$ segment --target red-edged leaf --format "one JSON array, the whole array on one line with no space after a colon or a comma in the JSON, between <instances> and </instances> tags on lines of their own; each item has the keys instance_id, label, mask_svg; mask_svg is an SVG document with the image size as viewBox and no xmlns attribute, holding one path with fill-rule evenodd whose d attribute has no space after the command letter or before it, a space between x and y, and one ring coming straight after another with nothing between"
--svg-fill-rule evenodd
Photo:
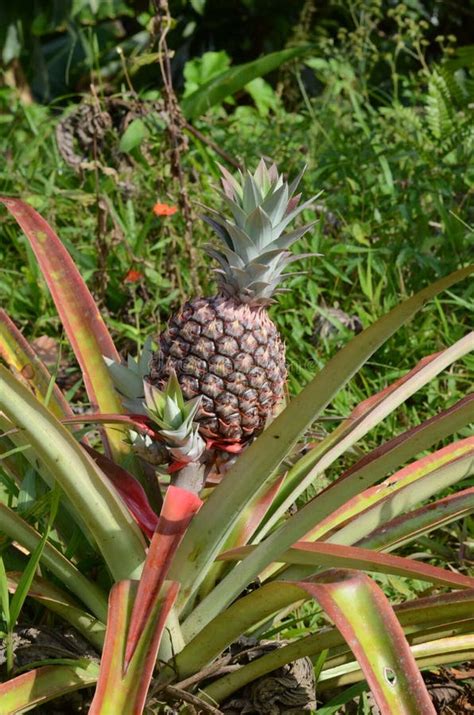
<instances>
[{"instance_id":1,"label":"red-edged leaf","mask_svg":"<svg viewBox=\"0 0 474 715\"><path fill-rule=\"evenodd\" d=\"M152 537L158 524L158 517L151 507L144 489L134 476L133 476L122 467L92 448L83 445L86 450L91 456L101 469L104 474L108 477L127 506L134 519L146 535L150 538Z\"/></svg>"},{"instance_id":2,"label":"red-edged leaf","mask_svg":"<svg viewBox=\"0 0 474 715\"><path fill-rule=\"evenodd\" d=\"M311 535L311 539L315 540L325 532L316 526L325 518L329 520L351 497L355 497L367 487L371 486L382 477L396 468L408 459L466 426L474 417L474 395L460 401L444 412L391 440L365 457L312 499L293 516L282 529L293 531L293 542L302 538L304 532ZM306 525L303 530L301 522Z\"/></svg>"},{"instance_id":3,"label":"red-edged leaf","mask_svg":"<svg viewBox=\"0 0 474 715\"><path fill-rule=\"evenodd\" d=\"M226 549L235 547L246 544L255 532L272 503L284 479L284 475L281 475L274 481L260 497L254 498L250 504L246 506L225 545ZM228 565L222 562L216 562L209 573L201 589L199 594L201 598L209 592L222 577L222 574L226 572Z\"/></svg>"},{"instance_id":4,"label":"red-edged leaf","mask_svg":"<svg viewBox=\"0 0 474 715\"><path fill-rule=\"evenodd\" d=\"M245 517L239 522L241 529L236 535L235 545L246 544L248 540L256 530L270 507L284 480L284 475L282 475L260 496L252 503L246 507L243 513Z\"/></svg>"},{"instance_id":5,"label":"red-edged leaf","mask_svg":"<svg viewBox=\"0 0 474 715\"><path fill-rule=\"evenodd\" d=\"M93 701L89 710L89 715L95 714L100 715L104 700L107 696L108 688L112 683L115 689L119 687L124 674L123 654L126 641L131 611L138 586L136 581L125 580L114 584L109 595L107 625L105 641L100 666L100 674Z\"/></svg>"},{"instance_id":6,"label":"red-edged leaf","mask_svg":"<svg viewBox=\"0 0 474 715\"><path fill-rule=\"evenodd\" d=\"M474 486L428 504L400 516L375 529L355 545L378 550L382 549L386 550L398 547L432 530L445 525L474 512Z\"/></svg>"},{"instance_id":7,"label":"red-edged leaf","mask_svg":"<svg viewBox=\"0 0 474 715\"><path fill-rule=\"evenodd\" d=\"M134 430L150 436L155 439L159 437L158 433L152 427L152 421L148 416L139 414L134 414L98 413L89 413L81 415L75 415L62 419L63 424L84 424L88 423L99 424L125 424L131 426Z\"/></svg>"},{"instance_id":8,"label":"red-edged leaf","mask_svg":"<svg viewBox=\"0 0 474 715\"><path fill-rule=\"evenodd\" d=\"M474 454L474 437L469 437L462 440L457 441L410 464L401 469L381 483L365 490L348 501L323 520L305 536L304 540L326 538L336 529L340 529L346 522L351 528L354 517L368 510L372 507L391 500L398 490L410 485L421 479L429 479L432 472L446 464ZM425 497L420 494L420 501ZM344 479L345 474L339 479Z\"/></svg>"},{"instance_id":9,"label":"red-edged leaf","mask_svg":"<svg viewBox=\"0 0 474 715\"><path fill-rule=\"evenodd\" d=\"M407 558L376 552L365 548L321 542L306 542L302 541L295 543L293 547L289 549L278 557L278 561L303 565L347 568L353 568L382 573L390 573L409 577L458 588L474 588L474 578L469 577ZM257 547L253 546L241 546L223 553L217 558L227 560L239 560L250 554Z\"/></svg>"},{"instance_id":10,"label":"red-edged leaf","mask_svg":"<svg viewBox=\"0 0 474 715\"><path fill-rule=\"evenodd\" d=\"M236 632L245 632L244 621L257 623L264 612L272 614L285 597L292 603L310 597L316 599L332 620L357 659L369 684L381 713L385 715L434 715L435 711L403 631L387 599L380 588L366 575L356 571L331 569L310 582L275 582L234 603L227 611L219 616L185 648L177 655L175 665L181 678L189 671L188 664L209 660L209 640L219 642L219 653L223 642L232 639ZM304 655L312 655L339 642L334 631L328 640L328 633L314 634L254 660L249 664L214 681L203 690L207 695L218 702L225 700L234 692L256 678ZM251 604L257 606L257 613L250 608Z\"/></svg>"},{"instance_id":11,"label":"red-edged leaf","mask_svg":"<svg viewBox=\"0 0 474 715\"><path fill-rule=\"evenodd\" d=\"M129 663L141 634L153 601L157 596L166 577L173 556L192 518L202 505L201 499L193 493L175 486L170 486L167 490L156 530L150 545L139 586L132 614L125 656L125 665Z\"/></svg>"},{"instance_id":12,"label":"red-edged leaf","mask_svg":"<svg viewBox=\"0 0 474 715\"><path fill-rule=\"evenodd\" d=\"M98 669L96 663L79 661L77 666L69 665L54 665L40 667L18 676L0 685L0 714L5 715L13 715L17 713L22 713L38 704L47 702L66 693L90 686L97 681Z\"/></svg>"},{"instance_id":13,"label":"red-edged leaf","mask_svg":"<svg viewBox=\"0 0 474 715\"><path fill-rule=\"evenodd\" d=\"M394 609L402 625L407 628L425 625L431 627L436 624L447 624L474 618L474 589L467 589L462 591L457 591L423 597L397 604Z\"/></svg>"},{"instance_id":14,"label":"red-edged leaf","mask_svg":"<svg viewBox=\"0 0 474 715\"><path fill-rule=\"evenodd\" d=\"M267 621L274 614L289 608L307 597L291 581L273 581L264 584L259 588L238 599L199 631L176 656L169 674L171 680L177 675L180 680L187 678L211 662L234 641L260 623ZM459 591L413 600L394 608L402 625L411 634L422 633L438 627L442 628L474 618L474 589ZM328 648L332 648L342 645L343 639L330 630L326 632L317 631L315 635L308 635L303 640L309 646L302 655L316 654Z\"/></svg>"},{"instance_id":15,"label":"red-edged leaf","mask_svg":"<svg viewBox=\"0 0 474 715\"><path fill-rule=\"evenodd\" d=\"M379 392L371 396L360 403L353 409L349 416L339 424L333 434L329 436L326 440L329 449L336 443L340 442L345 436L351 432L362 422L380 405L391 395L417 375L420 371L439 356L443 352L438 352L420 360L414 368ZM278 502L282 502L291 496L295 486L301 481L301 475L291 470L278 498ZM319 447L310 451L301 459L299 463L310 465L321 456Z\"/></svg>"},{"instance_id":16,"label":"red-edged leaf","mask_svg":"<svg viewBox=\"0 0 474 715\"><path fill-rule=\"evenodd\" d=\"M164 583L165 594L161 593L158 599L159 609L158 618L153 617L154 610L148 620L148 630L151 630L153 634L150 640L149 646L146 646L147 635L146 630L142 635L141 639L143 642L142 650L146 649L146 654L143 660L143 665L140 669L140 680L138 690L138 694L139 698L138 703L139 712L141 712L145 704L146 697L156 662L161 639L168 617L177 597L179 589L179 584L175 582ZM140 646L140 642L135 651L134 655L138 662ZM134 663L134 656L127 668L133 667Z\"/></svg>"},{"instance_id":17,"label":"red-edged leaf","mask_svg":"<svg viewBox=\"0 0 474 715\"><path fill-rule=\"evenodd\" d=\"M461 424L469 422L469 415L474 416L474 393L463 398L446 410L415 426L391 439L364 456L343 473L338 481L345 479L368 468L372 470L380 458L392 452L396 452L397 447L406 442L413 441L417 442L422 434L437 423L444 422L451 419L454 423L454 418L460 413L464 416ZM398 465L390 464L381 472L377 471L377 479L381 478L386 473ZM399 465L401 461L397 455L396 459ZM430 445L422 446L424 448L431 446L431 442Z\"/></svg>"},{"instance_id":18,"label":"red-edged leaf","mask_svg":"<svg viewBox=\"0 0 474 715\"><path fill-rule=\"evenodd\" d=\"M285 512L304 490L340 456L378 424L389 414L442 370L474 348L474 332L471 332L446 349L423 359L405 375L386 388L362 402L352 412L333 432L305 455L289 470L286 480L272 508L272 515L260 533L261 538L282 517Z\"/></svg>"},{"instance_id":19,"label":"red-edged leaf","mask_svg":"<svg viewBox=\"0 0 474 715\"><path fill-rule=\"evenodd\" d=\"M29 205L19 199L0 197L0 200L15 218L29 240L49 289L66 332L82 371L87 392L92 403L97 404L102 412L122 412L122 406L102 356L119 361L119 356L99 311L87 287L69 254L56 234L45 220ZM109 430L108 437L118 455L126 453L126 447L118 431Z\"/></svg>"},{"instance_id":20,"label":"red-edged leaf","mask_svg":"<svg viewBox=\"0 0 474 715\"><path fill-rule=\"evenodd\" d=\"M300 582L296 584L318 601L342 634L359 662L381 712L386 714L409 715L419 714L430 715L436 712L402 629L388 601L380 588L367 576L356 571L331 569L316 579L314 583Z\"/></svg>"},{"instance_id":21,"label":"red-edged leaf","mask_svg":"<svg viewBox=\"0 0 474 715\"><path fill-rule=\"evenodd\" d=\"M108 713L120 713L120 715L138 715L142 713L156 660L161 637L170 611L176 599L179 586L176 582L168 582L163 585L163 592L155 595L151 602L134 654L127 667L124 661L125 646L128 638L132 608L138 592L138 583L126 580L115 584L110 593L108 619L105 643L100 666L99 678L93 701L89 710L89 715L104 715Z\"/></svg>"},{"instance_id":22,"label":"red-edged leaf","mask_svg":"<svg viewBox=\"0 0 474 715\"><path fill-rule=\"evenodd\" d=\"M4 310L0 309L0 356L8 366L16 371L19 378L31 388L38 399L43 402L50 384L51 376L46 367L10 318ZM57 417L72 416L73 412L57 385L54 385L49 402L48 407Z\"/></svg>"}]
</instances>

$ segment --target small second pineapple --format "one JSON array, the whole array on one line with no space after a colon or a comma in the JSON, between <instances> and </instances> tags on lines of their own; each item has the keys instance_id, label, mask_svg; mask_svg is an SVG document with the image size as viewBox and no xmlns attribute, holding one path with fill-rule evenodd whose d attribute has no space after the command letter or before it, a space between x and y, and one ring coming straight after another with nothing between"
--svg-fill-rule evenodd
<instances>
[{"instance_id":1,"label":"small second pineapple","mask_svg":"<svg viewBox=\"0 0 474 715\"><path fill-rule=\"evenodd\" d=\"M274 165L268 167L262 158L253 176L250 172L240 173L238 180L222 167L223 198L231 216L226 218L217 213L203 218L216 232L221 242L219 247L207 247L207 253L219 262L218 274L219 292L215 297L190 299L172 318L159 340L159 349L152 357L148 380L161 389L174 369L186 400L202 395L201 405L197 418L201 434L219 445L228 447L241 445L262 430L282 399L287 375L285 363L285 348L277 329L268 314L267 309L281 282L288 274L282 273L291 262L300 258L287 249L314 224L285 233L286 228L297 215L312 203L313 199L297 207L299 197L295 193L302 174L288 185Z\"/></svg>"}]
</instances>

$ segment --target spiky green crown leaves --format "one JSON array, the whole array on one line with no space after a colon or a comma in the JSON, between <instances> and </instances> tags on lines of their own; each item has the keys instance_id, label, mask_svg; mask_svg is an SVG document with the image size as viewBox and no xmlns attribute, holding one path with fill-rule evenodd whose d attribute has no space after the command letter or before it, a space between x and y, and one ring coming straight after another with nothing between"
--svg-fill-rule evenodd
<instances>
[{"instance_id":1,"label":"spiky green crown leaves","mask_svg":"<svg viewBox=\"0 0 474 715\"><path fill-rule=\"evenodd\" d=\"M140 356L137 361L129 354L126 365L118 363L111 359L103 356L105 362L114 385L121 397L122 403L126 409L135 414L145 414L144 405L144 379L148 375L150 361L153 354L153 343L151 338L147 338L144 345Z\"/></svg>"},{"instance_id":2,"label":"spiky green crown leaves","mask_svg":"<svg viewBox=\"0 0 474 715\"><path fill-rule=\"evenodd\" d=\"M120 364L108 358L103 357L115 387L121 396L122 404L133 413L148 415L157 426L166 448L175 460L186 463L198 460L205 450L205 443L198 431L198 425L194 422L201 402L201 396L185 402L176 374L172 371L163 391L152 385L146 379L149 372L149 365L152 353L152 342L150 338L145 343L140 357L137 361L129 355L127 365ZM146 459L146 449L152 447L152 442L148 436L144 438L134 431L130 430L133 446L142 449Z\"/></svg>"},{"instance_id":3,"label":"spiky green crown leaves","mask_svg":"<svg viewBox=\"0 0 474 715\"><path fill-rule=\"evenodd\" d=\"M240 172L237 179L221 166L223 192L222 196L232 215L231 220L213 211L213 217L203 216L204 220L212 227L222 241L220 248L207 247L207 252L219 262L221 268L217 269L221 291L226 295L236 297L241 301L256 305L268 305L282 280L290 274L283 274L288 265L303 256L293 254L287 249L313 226L314 222L285 234L285 229L297 216L314 202L316 196L298 206L300 195L294 196L305 169L290 183L286 182L274 163L268 167L262 157L254 174Z\"/></svg>"},{"instance_id":4,"label":"spiky green crown leaves","mask_svg":"<svg viewBox=\"0 0 474 715\"><path fill-rule=\"evenodd\" d=\"M193 423L201 402L201 396L185 402L177 377L172 370L164 390L160 390L146 381L144 382L145 394L146 412L160 428L160 433L177 441L184 439L194 430Z\"/></svg>"},{"instance_id":5,"label":"spiky green crown leaves","mask_svg":"<svg viewBox=\"0 0 474 715\"><path fill-rule=\"evenodd\" d=\"M145 393L146 411L149 416L159 427L159 433L163 438L167 448L174 459L183 463L198 461L205 449L205 443L199 434L198 427L194 422L201 400L201 396L185 402L176 374L172 370L164 390L160 390L146 381L144 382Z\"/></svg>"}]
</instances>

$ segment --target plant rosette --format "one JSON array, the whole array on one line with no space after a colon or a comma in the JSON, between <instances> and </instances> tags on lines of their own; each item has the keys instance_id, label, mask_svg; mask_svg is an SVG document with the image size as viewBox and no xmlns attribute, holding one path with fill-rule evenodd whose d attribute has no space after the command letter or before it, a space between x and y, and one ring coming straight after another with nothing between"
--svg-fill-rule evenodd
<instances>
[{"instance_id":1,"label":"plant rosette","mask_svg":"<svg viewBox=\"0 0 474 715\"><path fill-rule=\"evenodd\" d=\"M12 197L1 200L27 236L80 367L94 413L77 416L34 351L4 311L0 319L0 415L2 459L0 592L6 661L0 692L2 713L19 713L80 688L96 688L89 713L136 713L193 707L206 712L225 712L226 705L255 697L270 672L274 688L268 692L279 712L309 709L315 700L295 701L295 690L278 688L278 672L311 658L319 698L336 689L339 705L368 687L382 714L436 712L420 672L425 668L465 661L474 657L474 579L452 562L446 569L416 557L409 547L431 532L467 516L474 511L474 490L467 480L474 470L474 439L463 432L474 416L474 396L470 395L375 447L322 489L321 477L408 399L474 349L472 332L417 364L402 377L362 402L322 439L303 451L295 449L326 407L383 344L441 292L468 278L474 267L463 267L414 294L349 341L284 409L270 397L261 413L225 412L235 406L231 399L208 410L207 392L190 395L190 384L177 369L157 385L147 371L153 351L147 343L139 360L122 365L107 328L72 259L48 223L28 204ZM280 245L275 227L288 209L288 184L262 162L255 174L224 175L225 202L233 216L216 225L223 242L217 257L227 285L240 275L241 297L252 273L253 290L266 297L283 246L288 264L288 246L308 228L295 229ZM91 645L98 657L46 659L18 672L13 633L29 598L52 613L50 617L71 627ZM423 582L431 587L430 595L393 606L370 573L408 584ZM231 437L234 445L219 483L205 482L206 471L218 453L207 440L217 424L216 439ZM313 604L306 628L289 638L288 613L301 603ZM161 477L147 457L154 444L172 475ZM242 656L242 637L259 637L251 657ZM287 633L277 647L263 647L280 632ZM102 449L88 433L99 425ZM300 497L311 486L315 495L301 505ZM246 398L261 406L264 393ZM321 712L335 712L335 700ZM260 314L273 340L278 338ZM244 327L251 336L256 322ZM170 346L169 328L163 341Z\"/></svg>"}]
</instances>

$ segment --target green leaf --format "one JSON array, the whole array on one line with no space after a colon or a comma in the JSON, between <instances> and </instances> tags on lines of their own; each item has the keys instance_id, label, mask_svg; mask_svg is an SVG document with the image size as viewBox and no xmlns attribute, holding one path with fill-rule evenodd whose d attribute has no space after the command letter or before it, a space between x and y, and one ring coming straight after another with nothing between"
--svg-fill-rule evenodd
<instances>
[{"instance_id":1,"label":"green leaf","mask_svg":"<svg viewBox=\"0 0 474 715\"><path fill-rule=\"evenodd\" d=\"M37 497L37 474L35 469L30 466L29 465L21 482L21 484L17 499L17 509L23 512L33 506Z\"/></svg>"},{"instance_id":2,"label":"green leaf","mask_svg":"<svg viewBox=\"0 0 474 715\"><path fill-rule=\"evenodd\" d=\"M23 572L10 604L10 628L12 629L16 623L36 572L38 566L51 529L55 519L59 503L60 493L59 488L55 487L53 491L53 497L50 514L47 526L41 540L31 554L30 558Z\"/></svg>"},{"instance_id":3,"label":"green leaf","mask_svg":"<svg viewBox=\"0 0 474 715\"><path fill-rule=\"evenodd\" d=\"M313 583L299 582L290 585L318 601L342 634L357 658L381 712L402 715L414 715L419 712L428 715L436 713L401 627L388 601L379 587L365 575L354 571L331 569ZM206 688L204 692L219 703L256 676L247 665L238 671L216 681ZM264 657L267 664L266 673L271 671L282 654L276 651Z\"/></svg>"},{"instance_id":4,"label":"green leaf","mask_svg":"<svg viewBox=\"0 0 474 715\"><path fill-rule=\"evenodd\" d=\"M263 76L276 69L282 64L307 52L309 45L291 48L269 54L254 61L233 67L210 80L204 85L182 100L182 110L186 119L193 120L205 113L211 107L222 102L226 97L231 96L257 77Z\"/></svg>"},{"instance_id":5,"label":"green leaf","mask_svg":"<svg viewBox=\"0 0 474 715\"><path fill-rule=\"evenodd\" d=\"M474 578L469 577L411 559L392 555L375 552L370 549L332 543L299 541L295 543L293 547L278 556L280 562L311 566L309 575L313 574L319 566L324 567L350 568L381 573L388 573L459 588L474 589ZM242 546L221 554L220 559L241 559L254 551L256 547L252 545Z\"/></svg>"},{"instance_id":6,"label":"green leaf","mask_svg":"<svg viewBox=\"0 0 474 715\"><path fill-rule=\"evenodd\" d=\"M183 72L185 80L184 93L183 97L187 97L214 78L220 75L230 67L231 59L225 51L217 52L205 52L201 57L195 58L186 62Z\"/></svg>"},{"instance_id":7,"label":"green leaf","mask_svg":"<svg viewBox=\"0 0 474 715\"><path fill-rule=\"evenodd\" d=\"M0 699L2 710L5 714L13 715L25 712L38 704L43 704L64 694L70 692L93 685L97 680L98 674L98 665L92 661L85 667L82 661L76 666L46 666L27 672L0 685Z\"/></svg>"},{"instance_id":8,"label":"green leaf","mask_svg":"<svg viewBox=\"0 0 474 715\"><path fill-rule=\"evenodd\" d=\"M434 494L470 476L474 471L474 436L454 443L418 460L399 471L380 484L362 493L344 505L337 515L342 527L328 538L330 542L342 544L351 544L366 536L382 524L386 524L388 514L393 518L406 513L416 505L430 498ZM331 517L326 522L327 529L332 531Z\"/></svg>"},{"instance_id":9,"label":"green leaf","mask_svg":"<svg viewBox=\"0 0 474 715\"><path fill-rule=\"evenodd\" d=\"M139 118L137 118L130 123L120 139L119 150L124 153L128 153L140 145L148 136L149 132L143 120Z\"/></svg>"},{"instance_id":10,"label":"green leaf","mask_svg":"<svg viewBox=\"0 0 474 715\"><path fill-rule=\"evenodd\" d=\"M204 13L205 6L206 4L206 0L190 0L191 5L196 12L201 15Z\"/></svg>"},{"instance_id":11,"label":"green leaf","mask_svg":"<svg viewBox=\"0 0 474 715\"><path fill-rule=\"evenodd\" d=\"M447 637L418 644L411 646L411 652L419 668L423 668L471 661L474 657L474 635L470 633L466 635L461 634L451 637ZM324 669L320 676L319 685L320 692L363 680L365 676L357 663L353 661L332 668ZM414 713L425 712L425 709ZM398 715L399 710L394 710Z\"/></svg>"},{"instance_id":12,"label":"green leaf","mask_svg":"<svg viewBox=\"0 0 474 715\"><path fill-rule=\"evenodd\" d=\"M8 65L14 58L19 58L21 51L21 44L18 32L18 26L14 23L10 23L8 26L2 50L2 59L4 65Z\"/></svg>"},{"instance_id":13,"label":"green leaf","mask_svg":"<svg viewBox=\"0 0 474 715\"><path fill-rule=\"evenodd\" d=\"M162 673L162 681L167 682L175 677L177 671L180 679L184 679L204 667L216 657L231 643L258 623L265 622L274 614L300 601L302 597L301 592L292 581L283 583L276 581L264 585L233 603L230 607L218 615L195 636L175 658L172 666ZM471 625L474 611L474 589L464 590L410 601L394 608L400 622L412 638L418 636L424 638L424 633L436 629L452 628L455 622L465 623L469 618ZM292 662L295 658L319 653L327 649L339 648L345 641L336 629L311 635L296 643L285 647L292 656L285 662Z\"/></svg>"},{"instance_id":14,"label":"green leaf","mask_svg":"<svg viewBox=\"0 0 474 715\"><path fill-rule=\"evenodd\" d=\"M51 376L46 368L22 334L8 316L4 310L0 309L0 356L10 368L14 369L17 373L33 390L38 399L43 402L50 391ZM48 403L48 407L56 416L60 417L74 414L58 387L54 384Z\"/></svg>"},{"instance_id":15,"label":"green leaf","mask_svg":"<svg viewBox=\"0 0 474 715\"><path fill-rule=\"evenodd\" d=\"M328 702L318 708L318 715L337 715L338 712L341 712L341 706L345 705L368 689L367 683L358 683L350 688L348 688L338 694Z\"/></svg>"},{"instance_id":16,"label":"green leaf","mask_svg":"<svg viewBox=\"0 0 474 715\"><path fill-rule=\"evenodd\" d=\"M359 546L378 550L382 549L386 551L395 549L412 541L420 536L447 525L474 512L474 486L433 502L393 519L379 527L358 542Z\"/></svg>"},{"instance_id":17,"label":"green leaf","mask_svg":"<svg viewBox=\"0 0 474 715\"><path fill-rule=\"evenodd\" d=\"M28 597L36 600L43 605L69 623L91 643L98 651L102 651L105 633L105 624L82 609L78 605L67 593L40 576L35 576L28 592ZM22 579L22 573L9 572L7 578L9 590L14 594Z\"/></svg>"},{"instance_id":18,"label":"green leaf","mask_svg":"<svg viewBox=\"0 0 474 715\"><path fill-rule=\"evenodd\" d=\"M145 542L135 522L105 475L62 424L22 385L15 380L7 369L0 365L0 408L16 427L22 430L37 455L44 463L74 506L78 510L85 525L101 551L115 579L139 575L145 556Z\"/></svg>"},{"instance_id":19,"label":"green leaf","mask_svg":"<svg viewBox=\"0 0 474 715\"><path fill-rule=\"evenodd\" d=\"M58 237L46 221L28 204L18 199L0 197L1 201L17 221L28 239L34 252L53 299L67 335L81 368L87 392L91 402L98 405L102 411L114 413L123 411L121 402L116 392L104 361L103 355L120 363L120 358L94 300L70 256ZM130 452L119 429L108 430L108 437L113 452L119 459Z\"/></svg>"},{"instance_id":20,"label":"green leaf","mask_svg":"<svg viewBox=\"0 0 474 715\"><path fill-rule=\"evenodd\" d=\"M8 628L10 621L10 605L8 589L8 583L3 559L0 554L0 603L2 610L2 617L6 622Z\"/></svg>"},{"instance_id":21,"label":"green leaf","mask_svg":"<svg viewBox=\"0 0 474 715\"><path fill-rule=\"evenodd\" d=\"M253 552L233 570L231 574L221 581L217 588L213 591L212 596L215 602L217 592L225 593L226 589L235 590L238 595L239 577L247 583L258 575L264 567L268 565L268 556L272 553L272 560L276 562L281 554L285 549L304 537L312 527L320 521L321 517L327 510L331 513L331 497L335 493L344 494L344 482L336 492L327 489L308 503L265 540L261 542L258 548ZM447 475L443 472L440 478L441 482L451 483L469 474L469 463L472 467L472 441L468 439L455 445L453 449L447 449L449 455L457 448L460 454L449 467ZM189 619L189 623L193 621L202 606L201 603ZM350 524L347 528L347 539L351 540L352 531ZM435 359L427 363L434 368ZM243 568L242 573L238 572L239 567ZM300 571L297 576L291 578L300 578ZM380 513L385 514L382 507ZM364 536L368 531L362 531ZM377 526L381 521L376 521ZM187 633L187 625L184 632ZM441 352L440 357L445 354ZM283 543L287 545L282 548ZM361 518L365 517L364 513Z\"/></svg>"},{"instance_id":22,"label":"green leaf","mask_svg":"<svg viewBox=\"0 0 474 715\"><path fill-rule=\"evenodd\" d=\"M474 349L474 331L445 350L425 358L404 376L380 392L359 404L345 420L324 440L300 460L305 466L315 460L313 468L302 475L299 462L290 471L280 493L271 517L265 525L260 535L265 534L284 514L291 505L335 460L344 453L412 395L455 361ZM361 491L362 484L352 479L352 484L357 492ZM337 505L332 504L331 511L333 515ZM315 517L314 524L318 524L319 519ZM344 492L344 499L347 499L348 493ZM317 500L313 500L313 506Z\"/></svg>"},{"instance_id":23,"label":"green leaf","mask_svg":"<svg viewBox=\"0 0 474 715\"><path fill-rule=\"evenodd\" d=\"M61 582L67 588L86 604L91 611L101 620L105 622L107 615L107 600L104 594L94 582L90 581L50 543L46 541L42 555L42 561L48 568ZM12 510L0 502L0 513L1 533L16 541L32 553L40 542L41 538L37 531Z\"/></svg>"},{"instance_id":24,"label":"green leaf","mask_svg":"<svg viewBox=\"0 0 474 715\"><path fill-rule=\"evenodd\" d=\"M311 529L305 537L310 540L315 540L328 531L327 521L331 520L334 527L338 524L338 514L345 509L348 500L376 482L415 455L431 447L441 440L450 436L470 423L474 418L474 395L468 395L453 406L424 422L391 439L363 457L322 493L310 501L314 505L316 501L328 500L320 513L327 516L317 526Z\"/></svg>"},{"instance_id":25,"label":"green leaf","mask_svg":"<svg viewBox=\"0 0 474 715\"><path fill-rule=\"evenodd\" d=\"M266 117L270 110L275 110L278 105L278 99L276 94L271 85L264 81L261 77L257 77L249 83L245 85L245 90L249 93L253 100L261 117Z\"/></svg>"}]
</instances>

